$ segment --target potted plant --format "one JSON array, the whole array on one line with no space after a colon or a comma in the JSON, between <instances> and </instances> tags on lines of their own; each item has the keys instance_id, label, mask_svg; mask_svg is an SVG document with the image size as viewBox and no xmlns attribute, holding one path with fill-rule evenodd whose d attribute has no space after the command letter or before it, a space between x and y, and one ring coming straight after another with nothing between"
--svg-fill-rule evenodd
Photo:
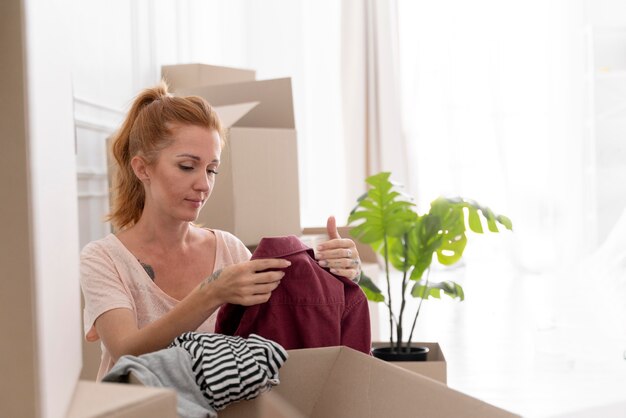
<instances>
[{"instance_id":1,"label":"potted plant","mask_svg":"<svg viewBox=\"0 0 626 418\"><path fill-rule=\"evenodd\" d=\"M384 303L388 308L390 333L389 346L374 349L372 354L385 360L401 361L426 360L426 349L412 346L412 337L423 302L427 299L440 298L442 293L461 301L465 298L462 286L453 281L434 282L429 280L430 267L435 255L439 263L449 267L461 259L468 240L467 227L474 233L484 233L483 219L489 232L499 232L498 224L512 231L512 221L505 216L493 214L492 210L473 201L458 197L454 198L439 197L431 203L429 213L417 214L412 198L399 191L400 185L390 181L390 172L383 172L366 178L370 189L359 198L348 219L348 223L354 225L350 234L361 242L369 245L383 258L387 290L385 295L369 277L363 275L359 283L370 301ZM408 295L420 300L407 338L402 324ZM391 268L398 271L401 278L400 291L392 295Z\"/></svg>"}]
</instances>

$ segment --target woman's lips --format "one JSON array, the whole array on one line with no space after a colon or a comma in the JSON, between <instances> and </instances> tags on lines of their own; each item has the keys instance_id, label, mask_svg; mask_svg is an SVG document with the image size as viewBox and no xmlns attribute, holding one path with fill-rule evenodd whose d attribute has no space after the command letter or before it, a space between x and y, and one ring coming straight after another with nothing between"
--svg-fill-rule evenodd
<instances>
[{"instance_id":1,"label":"woman's lips","mask_svg":"<svg viewBox=\"0 0 626 418\"><path fill-rule=\"evenodd\" d=\"M200 208L202 205L203 201L201 200L190 199L186 199L192 206L196 208Z\"/></svg>"}]
</instances>

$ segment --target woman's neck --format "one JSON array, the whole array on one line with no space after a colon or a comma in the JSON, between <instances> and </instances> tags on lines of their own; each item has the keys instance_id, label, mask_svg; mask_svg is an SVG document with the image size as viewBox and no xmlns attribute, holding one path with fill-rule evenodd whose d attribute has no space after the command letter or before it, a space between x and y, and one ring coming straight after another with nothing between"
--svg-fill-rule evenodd
<instances>
[{"instance_id":1,"label":"woman's neck","mask_svg":"<svg viewBox=\"0 0 626 418\"><path fill-rule=\"evenodd\" d=\"M133 241L138 242L147 247L158 248L168 251L170 251L176 248L184 250L189 244L191 240L193 226L188 222L178 222L169 224L161 222L153 222L142 216L136 224L125 233L132 235Z\"/></svg>"}]
</instances>

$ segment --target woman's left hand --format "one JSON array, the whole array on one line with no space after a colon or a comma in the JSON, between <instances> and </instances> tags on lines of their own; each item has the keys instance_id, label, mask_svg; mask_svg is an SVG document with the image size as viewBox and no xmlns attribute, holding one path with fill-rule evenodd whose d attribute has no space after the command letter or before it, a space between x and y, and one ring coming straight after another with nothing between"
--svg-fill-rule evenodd
<instances>
[{"instance_id":1,"label":"woman's left hand","mask_svg":"<svg viewBox=\"0 0 626 418\"><path fill-rule=\"evenodd\" d=\"M342 276L354 281L359 281L361 274L361 263L355 242L350 239L341 238L338 232L335 219L332 215L327 222L327 231L329 240L317 246L315 255L318 262L321 267L329 268L331 273Z\"/></svg>"}]
</instances>

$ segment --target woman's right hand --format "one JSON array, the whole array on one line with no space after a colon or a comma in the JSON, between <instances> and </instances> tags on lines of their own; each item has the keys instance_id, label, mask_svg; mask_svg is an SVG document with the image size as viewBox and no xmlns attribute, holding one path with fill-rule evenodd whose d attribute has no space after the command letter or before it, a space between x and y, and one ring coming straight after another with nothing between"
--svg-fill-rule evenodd
<instances>
[{"instance_id":1,"label":"woman's right hand","mask_svg":"<svg viewBox=\"0 0 626 418\"><path fill-rule=\"evenodd\" d=\"M292 265L289 261L282 259L257 259L229 266L215 272L201 286L209 285L220 304L229 303L249 306L266 302L270 297L272 292L279 284L285 273L281 270Z\"/></svg>"}]
</instances>

